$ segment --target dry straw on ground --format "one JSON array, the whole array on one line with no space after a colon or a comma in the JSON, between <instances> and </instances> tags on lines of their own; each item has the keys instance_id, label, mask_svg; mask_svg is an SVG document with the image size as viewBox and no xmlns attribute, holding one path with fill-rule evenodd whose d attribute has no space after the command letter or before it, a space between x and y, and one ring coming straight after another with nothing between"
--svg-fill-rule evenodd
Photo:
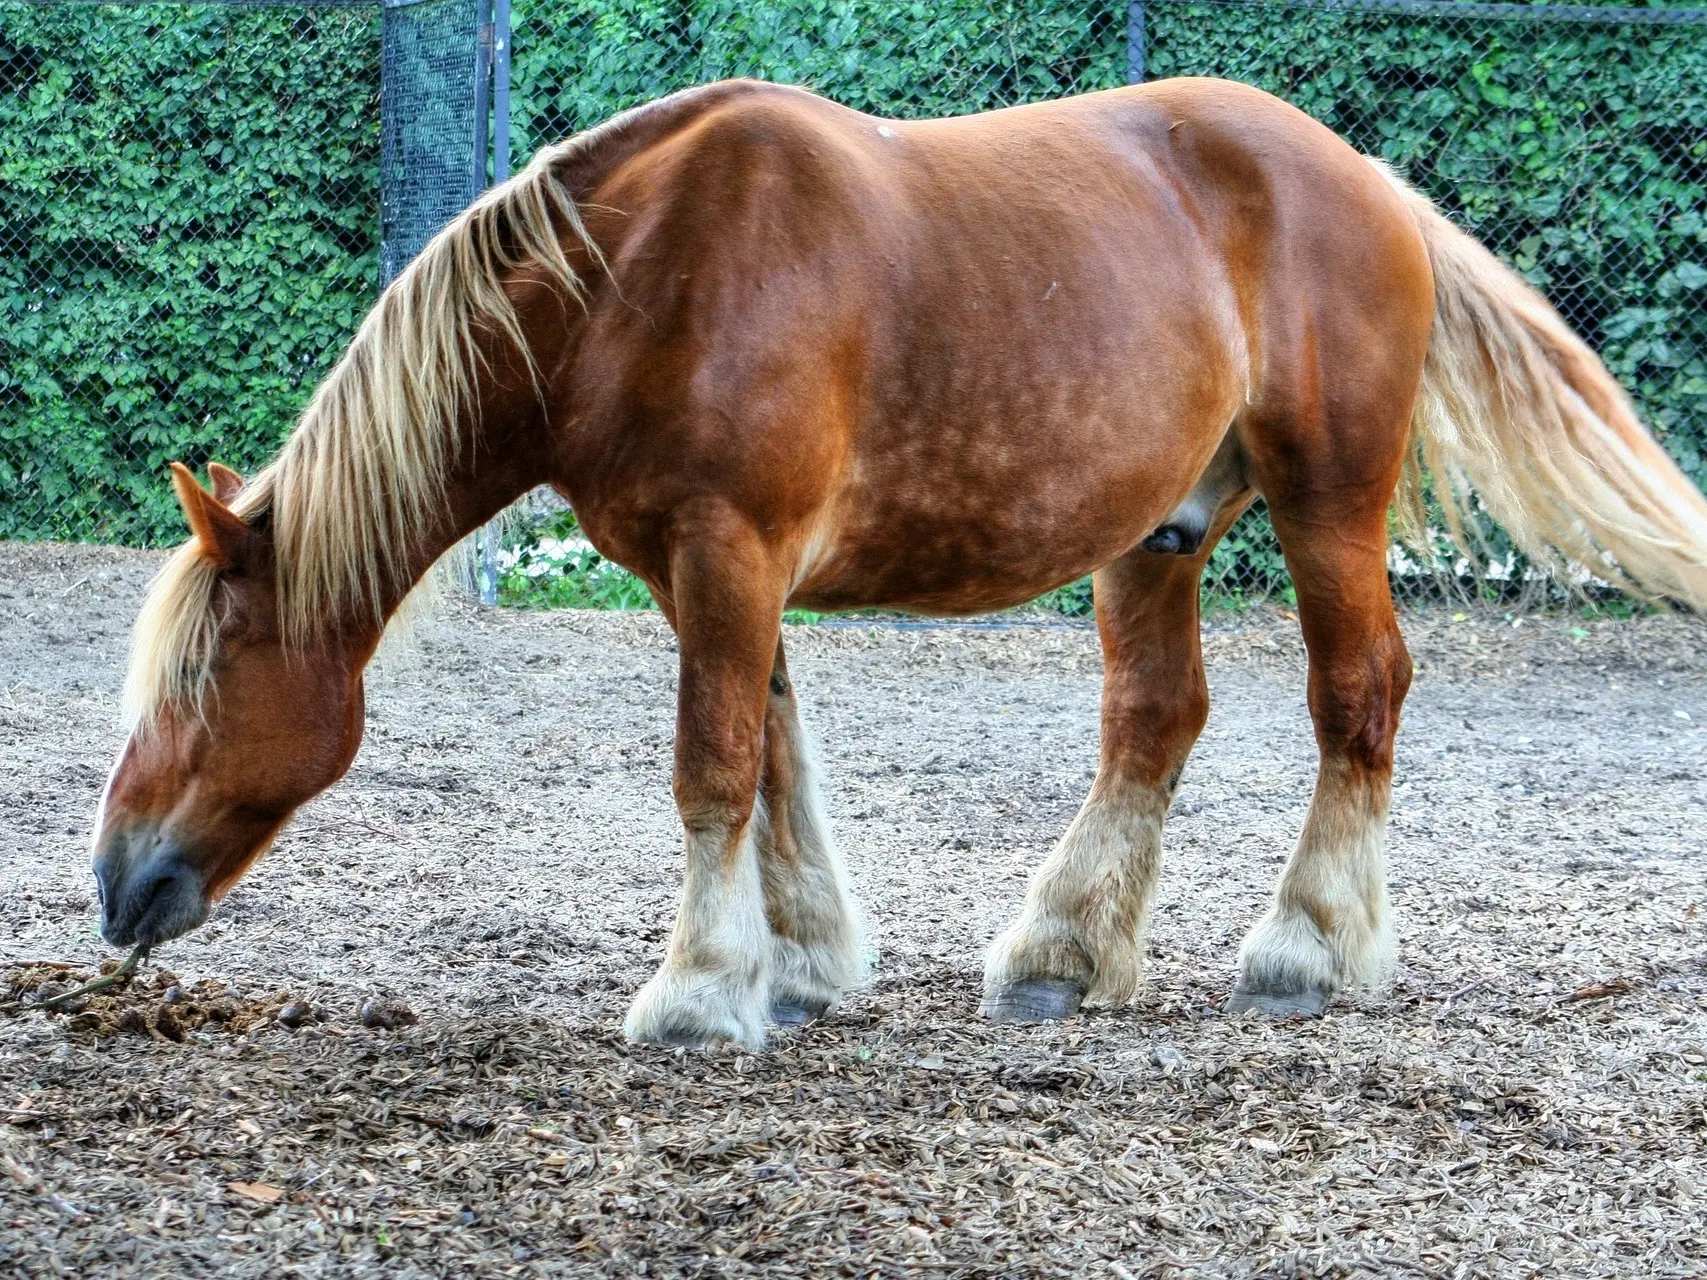
<instances>
[{"instance_id":1,"label":"dry straw on ground","mask_svg":"<svg viewBox=\"0 0 1707 1280\"><path fill-rule=\"evenodd\" d=\"M161 948L133 983L63 1015L0 1018L0 1273L36 1276L793 1275L960 1276L1683 1276L1707 1269L1701 1196L1707 1040L1701 821L1707 809L1707 628L1684 618L1617 624L1425 615L1406 623L1421 672L1401 738L1392 881L1405 946L1395 987L1306 1024L1222 1017L1233 955L1302 819L1312 756L1295 625L1267 614L1214 633L1207 646L1216 711L1174 810L1146 993L1133 1010L1034 1029L994 1029L974 1019L979 948L1016 907L1026 872L1065 823L1094 764L1095 638L1078 630L790 632L791 664L827 760L832 808L882 947L877 979L829 1023L781 1038L767 1055L628 1049L615 1032L622 1008L660 953L674 890L675 840L667 783L672 651L656 618L468 614L430 629L421 656L376 687L364 757L199 934ZM0 548L0 822L9 837L0 912L7 997L69 986L80 972L20 963L96 958L85 830L112 749L122 634L150 560L95 550Z\"/></svg>"}]
</instances>

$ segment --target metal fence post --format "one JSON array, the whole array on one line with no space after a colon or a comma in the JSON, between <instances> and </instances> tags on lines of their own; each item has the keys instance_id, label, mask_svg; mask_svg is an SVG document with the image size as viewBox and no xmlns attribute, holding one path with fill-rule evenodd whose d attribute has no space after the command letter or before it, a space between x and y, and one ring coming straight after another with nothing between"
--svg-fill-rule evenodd
<instances>
[{"instance_id":1,"label":"metal fence post","mask_svg":"<svg viewBox=\"0 0 1707 1280\"><path fill-rule=\"evenodd\" d=\"M506 181L510 174L509 143L510 122L509 118L511 55L511 0L496 0L494 13L492 49L493 63L493 126L492 143L493 151L492 179L495 185Z\"/></svg>"},{"instance_id":2,"label":"metal fence post","mask_svg":"<svg viewBox=\"0 0 1707 1280\"><path fill-rule=\"evenodd\" d=\"M499 43L494 21L493 0L478 0L476 15L477 44L474 111L475 141L470 201L475 200L488 185L488 156L493 160L492 182L502 181L505 174L498 171L498 145L493 138L492 97L495 61ZM491 606L497 603L499 521L495 519L486 523L477 536L476 590L480 603ZM505 32L503 43L505 62L504 91L506 112L508 92L508 4L504 2ZM504 138L502 166L507 170L507 131L501 123L496 134Z\"/></svg>"},{"instance_id":3,"label":"metal fence post","mask_svg":"<svg viewBox=\"0 0 1707 1280\"><path fill-rule=\"evenodd\" d=\"M493 29L492 24L492 0L477 0L475 22L476 35L473 121L474 133L473 162L470 175L470 203L488 186L488 163L491 120L490 115Z\"/></svg>"},{"instance_id":4,"label":"metal fence post","mask_svg":"<svg viewBox=\"0 0 1707 1280\"><path fill-rule=\"evenodd\" d=\"M491 180L494 185L503 183L509 176L510 20L511 0L496 0L489 25L483 22L482 50L485 61L490 64L492 93L491 127ZM484 605L495 605L497 600L499 537L500 521L495 519L483 527L480 540L479 598ZM486 113L479 110L478 114L484 125ZM487 0L482 0L482 10L486 10Z\"/></svg>"},{"instance_id":5,"label":"metal fence post","mask_svg":"<svg viewBox=\"0 0 1707 1280\"><path fill-rule=\"evenodd\" d=\"M480 101L473 78L481 66L477 41L481 24L476 0L382 0L381 136L382 286L390 283L441 227L455 217L484 186L485 133L472 117Z\"/></svg>"},{"instance_id":6,"label":"metal fence post","mask_svg":"<svg viewBox=\"0 0 1707 1280\"><path fill-rule=\"evenodd\" d=\"M1129 0L1127 11L1127 55L1126 84L1138 84L1144 82L1146 71L1146 54L1145 5L1144 0Z\"/></svg>"}]
</instances>

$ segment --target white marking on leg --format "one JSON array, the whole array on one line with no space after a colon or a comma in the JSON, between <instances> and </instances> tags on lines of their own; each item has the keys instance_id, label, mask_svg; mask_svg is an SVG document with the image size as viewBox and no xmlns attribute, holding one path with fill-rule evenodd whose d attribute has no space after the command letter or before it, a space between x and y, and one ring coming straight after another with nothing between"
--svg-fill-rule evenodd
<instances>
[{"instance_id":1,"label":"white marking on leg","mask_svg":"<svg viewBox=\"0 0 1707 1280\"><path fill-rule=\"evenodd\" d=\"M1161 831L1169 797L1165 789L1099 781L1055 850L1034 874L1020 918L992 944L985 963L985 988L988 996L1017 981L1033 978L1067 981L1083 988L1085 1005L1116 1007L1131 1002L1142 980L1148 911L1161 864Z\"/></svg>"},{"instance_id":2,"label":"white marking on leg","mask_svg":"<svg viewBox=\"0 0 1707 1280\"><path fill-rule=\"evenodd\" d=\"M1318 991L1327 996L1343 989L1377 986L1390 972L1395 950L1385 885L1385 843L1388 779L1355 775L1349 765L1324 763L1299 844L1283 873L1273 904L1244 941L1239 958L1239 987L1247 991L1288 994Z\"/></svg>"},{"instance_id":3,"label":"white marking on leg","mask_svg":"<svg viewBox=\"0 0 1707 1280\"><path fill-rule=\"evenodd\" d=\"M769 1000L770 939L755 843L756 813L730 847L730 832L716 828L687 834L683 895L663 965L636 997L623 1026L628 1039L638 1042L707 1044L728 1041L752 1048L763 1047Z\"/></svg>"},{"instance_id":4,"label":"white marking on leg","mask_svg":"<svg viewBox=\"0 0 1707 1280\"><path fill-rule=\"evenodd\" d=\"M815 1013L834 1009L845 991L863 982L866 976L864 922L854 902L845 867L832 835L822 802L816 754L791 702L781 709L792 763L792 786L786 799L787 848L778 848L776 831L769 821L758 833L761 872L772 931L772 999Z\"/></svg>"}]
</instances>

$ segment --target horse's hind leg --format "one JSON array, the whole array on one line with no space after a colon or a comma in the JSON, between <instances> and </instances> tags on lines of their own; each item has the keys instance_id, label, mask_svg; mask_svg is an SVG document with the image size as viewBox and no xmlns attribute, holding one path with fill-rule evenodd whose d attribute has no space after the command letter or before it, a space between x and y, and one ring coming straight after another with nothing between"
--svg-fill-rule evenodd
<instances>
[{"instance_id":1,"label":"horse's hind leg","mask_svg":"<svg viewBox=\"0 0 1707 1280\"><path fill-rule=\"evenodd\" d=\"M755 821L768 693L788 576L756 532L733 513L703 513L671 556L668 610L678 632L680 677L675 769L675 795L685 831L684 891L662 967L639 993L625 1021L625 1033L634 1041L698 1045L726 1041L757 1047L763 1044L770 997L772 956Z\"/></svg>"},{"instance_id":2,"label":"horse's hind leg","mask_svg":"<svg viewBox=\"0 0 1707 1280\"><path fill-rule=\"evenodd\" d=\"M844 868L822 810L815 755L801 725L798 705L780 641L772 670L764 726L764 752L761 791L763 801L756 818L756 839L766 912L771 932L771 1020L782 1026L798 1025L824 1015L837 1004L843 992L864 978L862 939Z\"/></svg>"},{"instance_id":3,"label":"horse's hind leg","mask_svg":"<svg viewBox=\"0 0 1707 1280\"><path fill-rule=\"evenodd\" d=\"M993 944L985 966L985 995L981 1012L999 1022L1028 1021L1069 1016L1083 1003L1114 1007L1131 1001L1142 976L1145 922L1161 862L1161 828L1183 765L1208 716L1208 695L1199 646L1199 579L1209 551L1244 504L1241 499L1223 511L1195 556L1134 550L1095 575L1095 603L1105 662L1100 768L1090 794L1062 840L1033 877L1020 918Z\"/></svg>"},{"instance_id":4,"label":"horse's hind leg","mask_svg":"<svg viewBox=\"0 0 1707 1280\"><path fill-rule=\"evenodd\" d=\"M1402 702L1410 684L1411 666L1397 626L1388 583L1386 509L1392 490L1391 474L1366 484L1342 481L1310 493L1270 494L1270 508L1297 591L1299 614L1309 655L1308 697L1321 756L1317 783L1299 843L1285 869L1272 906L1248 936L1241 950L1238 981L1228 1012L1252 1008L1277 1014L1319 1013L1330 996L1344 988L1370 985L1383 976L1394 950L1384 880L1384 849L1395 737ZM1395 433L1392 472L1404 436Z\"/></svg>"}]
</instances>

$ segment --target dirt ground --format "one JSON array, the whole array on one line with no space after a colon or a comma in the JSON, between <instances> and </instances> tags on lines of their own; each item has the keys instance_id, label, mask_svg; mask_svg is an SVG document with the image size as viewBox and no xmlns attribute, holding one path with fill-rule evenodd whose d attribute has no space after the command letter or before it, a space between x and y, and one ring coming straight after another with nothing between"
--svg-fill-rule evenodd
<instances>
[{"instance_id":1,"label":"dirt ground","mask_svg":"<svg viewBox=\"0 0 1707 1280\"><path fill-rule=\"evenodd\" d=\"M0 1017L0 1274L37 1276L838 1275L922 1276L1684 1276L1706 1272L1707 960L1700 909L1707 898L1707 624L1670 617L1626 623L1411 614L1405 624L1419 671L1400 740L1390 865L1403 954L1392 991L1341 1003L1314 1023L1223 1017L1238 940L1262 908L1306 806L1314 756L1295 624L1277 613L1247 614L1206 641L1215 709L1170 820L1147 992L1133 1009L1037 1028L993 1028L975 1018L981 953L1080 800L1094 767L1099 666L1093 633L1077 628L791 628L791 667L827 766L830 807L878 941L877 976L832 1018L759 1054L628 1049L617 1031L626 1003L660 958L677 888L677 836L668 783L674 680L672 639L656 616L485 612L458 606L427 626L419 651L372 685L367 743L349 778L311 807L203 930L160 948L131 990L80 1015ZM155 560L137 552L0 545L0 997L56 977L22 962L100 960L86 830L113 754L126 631Z\"/></svg>"}]
</instances>

